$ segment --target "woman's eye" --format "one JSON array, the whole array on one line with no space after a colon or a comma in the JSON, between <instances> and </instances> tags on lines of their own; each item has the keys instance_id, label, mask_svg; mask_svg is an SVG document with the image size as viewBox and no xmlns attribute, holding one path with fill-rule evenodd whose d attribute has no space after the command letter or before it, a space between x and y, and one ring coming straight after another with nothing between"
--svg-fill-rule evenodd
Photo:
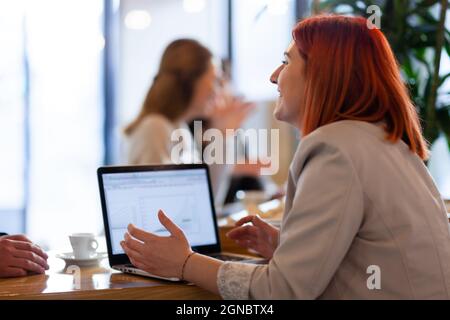
<instances>
[{"instance_id":1,"label":"woman's eye","mask_svg":"<svg viewBox=\"0 0 450 320\"><path fill-rule=\"evenodd\" d=\"M282 64L285 65L287 65L287 61L286 60L282 60Z\"/></svg>"}]
</instances>

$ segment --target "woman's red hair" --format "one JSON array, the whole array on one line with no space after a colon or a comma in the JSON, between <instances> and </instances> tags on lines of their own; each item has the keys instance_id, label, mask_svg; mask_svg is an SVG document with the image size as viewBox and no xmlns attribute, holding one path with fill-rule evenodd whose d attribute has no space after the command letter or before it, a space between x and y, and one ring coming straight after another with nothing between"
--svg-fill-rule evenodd
<instances>
[{"instance_id":1,"label":"woman's red hair","mask_svg":"<svg viewBox=\"0 0 450 320\"><path fill-rule=\"evenodd\" d=\"M388 141L395 142L401 139L422 159L426 159L428 155L427 145L422 135L420 123L416 110L409 96L408 90L402 80L397 62L387 40L381 31L375 28L369 28L366 18L328 15L311 17L297 24L293 31L293 36L297 49L306 62L306 77L305 106L301 126L303 135L307 135L319 127L339 120L357 120L371 122L385 121Z\"/></svg>"}]
</instances>

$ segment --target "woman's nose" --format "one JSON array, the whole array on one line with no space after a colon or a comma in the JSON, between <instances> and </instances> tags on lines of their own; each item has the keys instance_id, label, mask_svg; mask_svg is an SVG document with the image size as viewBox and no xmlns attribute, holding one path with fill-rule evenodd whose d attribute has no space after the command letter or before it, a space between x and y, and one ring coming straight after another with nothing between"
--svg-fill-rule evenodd
<instances>
[{"instance_id":1,"label":"woman's nose","mask_svg":"<svg viewBox=\"0 0 450 320\"><path fill-rule=\"evenodd\" d=\"M270 82L274 84L277 84L277 79L272 73L272 76L270 78Z\"/></svg>"},{"instance_id":2,"label":"woman's nose","mask_svg":"<svg viewBox=\"0 0 450 320\"><path fill-rule=\"evenodd\" d=\"M274 84L277 84L278 80L278 77L282 66L281 66L277 68L272 74L270 78L270 82Z\"/></svg>"}]
</instances>

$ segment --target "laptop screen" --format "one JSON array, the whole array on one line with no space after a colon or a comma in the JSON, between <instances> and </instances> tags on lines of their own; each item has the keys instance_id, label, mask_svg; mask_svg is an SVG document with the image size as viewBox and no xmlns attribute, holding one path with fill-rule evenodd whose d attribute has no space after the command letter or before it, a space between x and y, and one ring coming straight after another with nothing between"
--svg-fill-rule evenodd
<instances>
[{"instance_id":1,"label":"laptop screen","mask_svg":"<svg viewBox=\"0 0 450 320\"><path fill-rule=\"evenodd\" d=\"M216 238L214 214L212 207L206 168L193 169L110 173L103 173L102 176L111 245L113 255L124 254L120 244L130 222L140 228L158 235L166 236L170 234L160 223L157 216L158 210L162 209L184 232L189 242L192 247L214 245L218 242Z\"/></svg>"}]
</instances>

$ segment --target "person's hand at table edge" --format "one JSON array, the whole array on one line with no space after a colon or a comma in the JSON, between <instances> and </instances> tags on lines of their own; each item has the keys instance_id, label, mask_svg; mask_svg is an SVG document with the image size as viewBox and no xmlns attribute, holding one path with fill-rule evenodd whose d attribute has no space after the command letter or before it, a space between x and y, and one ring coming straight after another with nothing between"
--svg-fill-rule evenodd
<instances>
[{"instance_id":1,"label":"person's hand at table edge","mask_svg":"<svg viewBox=\"0 0 450 320\"><path fill-rule=\"evenodd\" d=\"M0 237L0 277L14 277L25 276L31 274L42 274L50 268L47 262L48 256L40 247L33 243L23 235L5 235Z\"/></svg>"}]
</instances>

